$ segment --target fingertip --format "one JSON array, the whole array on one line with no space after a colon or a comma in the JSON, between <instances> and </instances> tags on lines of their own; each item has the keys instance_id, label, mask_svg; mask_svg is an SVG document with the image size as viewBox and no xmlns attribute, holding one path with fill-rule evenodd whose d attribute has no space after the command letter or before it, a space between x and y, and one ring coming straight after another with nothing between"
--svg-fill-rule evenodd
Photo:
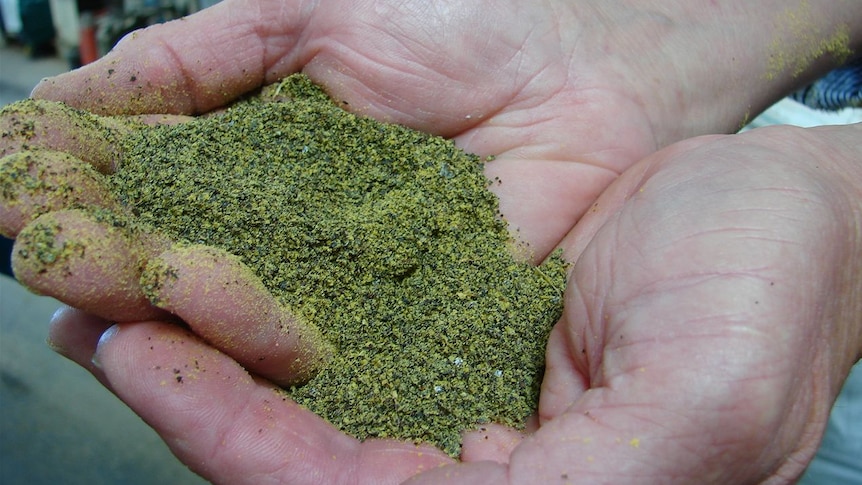
<instances>
[{"instance_id":1,"label":"fingertip","mask_svg":"<svg viewBox=\"0 0 862 485\"><path fill-rule=\"evenodd\" d=\"M260 75L262 68L252 64L260 57L246 55L229 61L225 60L226 50L211 50L211 33L227 38L243 29L235 24L237 16L217 15L202 11L184 18L153 25L128 33L104 56L97 61L70 72L42 80L32 91L33 98L55 100L102 115L174 114L200 114L222 106L259 86L263 81ZM226 52L249 50L250 46L238 47L237 43L249 41L245 35L238 39L222 39L222 44L233 43L235 47Z\"/></svg>"},{"instance_id":2,"label":"fingertip","mask_svg":"<svg viewBox=\"0 0 862 485\"><path fill-rule=\"evenodd\" d=\"M95 351L91 359L92 364L97 368L101 370L103 367L101 362L99 349L109 345L111 341L120 331L120 325L115 324L111 326L101 334L98 340Z\"/></svg>"},{"instance_id":3,"label":"fingertip","mask_svg":"<svg viewBox=\"0 0 862 485\"><path fill-rule=\"evenodd\" d=\"M139 287L139 278L144 252L140 240L131 237L125 230L122 219L108 212L94 213L81 210L62 210L41 215L25 227L19 234L13 246L12 263L14 273L20 282L35 293L54 297L68 304L110 320L131 321L165 317L166 313L152 306Z\"/></svg>"},{"instance_id":4,"label":"fingertip","mask_svg":"<svg viewBox=\"0 0 862 485\"><path fill-rule=\"evenodd\" d=\"M316 2L277 2L268 9L259 2L251 2L227 0L188 16L129 33L108 53L97 61L71 72L41 81L31 93L34 98L61 101L96 113L113 115L157 113L182 114L203 114L219 108L266 83L270 83L301 69L312 53L302 51L305 44L299 41L316 7Z\"/></svg>"},{"instance_id":5,"label":"fingertip","mask_svg":"<svg viewBox=\"0 0 862 485\"><path fill-rule=\"evenodd\" d=\"M88 112L73 108L61 103L43 100L27 99L3 107L0 111L0 157L35 147L68 153L89 163L100 172L107 173L112 172L118 156L118 149L116 143L122 134L122 123L105 119Z\"/></svg>"},{"instance_id":6,"label":"fingertip","mask_svg":"<svg viewBox=\"0 0 862 485\"><path fill-rule=\"evenodd\" d=\"M68 334L66 330L64 322L68 321L66 314L73 310L72 308L64 305L57 309L53 314L50 321L49 333L46 339L46 343L52 351L65 357L69 358L71 351L70 346L67 341Z\"/></svg>"},{"instance_id":7,"label":"fingertip","mask_svg":"<svg viewBox=\"0 0 862 485\"><path fill-rule=\"evenodd\" d=\"M88 371L101 382L107 385L104 374L94 360L98 343L105 332L114 326L114 323L71 307L63 306L56 311L52 317L47 340L47 344L53 351L74 362Z\"/></svg>"},{"instance_id":8,"label":"fingertip","mask_svg":"<svg viewBox=\"0 0 862 485\"><path fill-rule=\"evenodd\" d=\"M304 321L274 298L255 274L236 257L225 251L201 245L187 245L174 247L149 261L141 279L141 286L154 304L179 316L198 334L254 372L282 385L291 385L307 381L328 361L334 351L316 327Z\"/></svg>"},{"instance_id":9,"label":"fingertip","mask_svg":"<svg viewBox=\"0 0 862 485\"><path fill-rule=\"evenodd\" d=\"M68 208L88 206L110 209L118 209L118 204L108 190L103 176L90 165L65 153L38 149L27 149L0 158L0 233L13 239L25 225L40 215L49 212Z\"/></svg>"},{"instance_id":10,"label":"fingertip","mask_svg":"<svg viewBox=\"0 0 862 485\"><path fill-rule=\"evenodd\" d=\"M42 80L36 86L30 95L35 99L56 101L101 115L126 115L152 113L164 113L168 114L193 113L194 109L187 97L182 94L186 91L183 81L174 72L167 60L173 57L165 54L157 55L153 51L165 49L161 42L147 42L146 30L129 33L115 48L97 61L75 70Z\"/></svg>"}]
</instances>

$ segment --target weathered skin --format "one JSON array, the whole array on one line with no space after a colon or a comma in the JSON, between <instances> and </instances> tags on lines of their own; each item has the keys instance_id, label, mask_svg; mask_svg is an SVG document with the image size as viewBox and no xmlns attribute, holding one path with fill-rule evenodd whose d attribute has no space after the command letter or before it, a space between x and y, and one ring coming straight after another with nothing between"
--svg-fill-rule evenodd
<instances>
[{"instance_id":1,"label":"weathered skin","mask_svg":"<svg viewBox=\"0 0 862 485\"><path fill-rule=\"evenodd\" d=\"M499 157L489 177L498 177L502 211L539 258L561 245L576 263L570 278L567 312L548 342L548 365L537 431L525 438L497 428L466 435L461 465L432 450L392 441L354 442L288 401L275 397L270 384L250 377L235 361L178 327L150 321L116 326L73 310L57 317L51 337L54 346L92 371L153 426L192 469L216 482L397 483L435 467L415 483L673 482L678 483L788 483L798 476L816 449L831 403L862 347L860 199L859 126L804 130L782 127L736 136L685 139L708 133L731 133L775 100L834 66L846 52L860 50L862 4L853 1L653 2L428 3L250 2L228 0L197 16L130 36L103 62L41 84L33 94L108 113L201 113L286 74L302 69L355 111L454 138L467 151ZM170 371L152 373L153 366L181 365L196 359L207 367L206 378L176 381ZM824 49L844 29L846 49Z\"/></svg>"}]
</instances>

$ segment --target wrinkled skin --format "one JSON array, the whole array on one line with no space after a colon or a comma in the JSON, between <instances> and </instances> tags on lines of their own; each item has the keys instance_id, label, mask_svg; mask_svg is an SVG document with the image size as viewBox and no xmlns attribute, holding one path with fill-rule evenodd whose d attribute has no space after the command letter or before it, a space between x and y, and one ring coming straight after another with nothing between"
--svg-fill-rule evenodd
<instances>
[{"instance_id":1,"label":"wrinkled skin","mask_svg":"<svg viewBox=\"0 0 862 485\"><path fill-rule=\"evenodd\" d=\"M647 43L707 50L733 33L693 22L708 42L689 46L681 41L696 38L683 22L627 7L618 12L544 3L531 7L497 5L493 8L404 2L348 8L329 5L226 2L200 16L133 35L101 62L65 77L43 82L33 94L109 114L124 112L192 114L210 111L243 92L301 68L354 111L451 137L470 152L499 155L487 173L503 180L497 189L504 215L539 258L560 245L573 265L564 316L551 335L538 418L526 436L497 426L466 434L459 465L435 449L387 440L355 441L272 391L272 382L250 375L237 362L243 349L219 341L221 312L230 310L232 293L221 294L215 306L186 301L168 308L206 340L170 323L155 321L147 306L113 326L108 303L57 314L49 340L57 350L89 369L161 434L181 460L210 480L225 483L397 483L412 477L416 483L693 482L784 482L798 475L814 454L832 402L862 347L862 285L854 276L862 268L860 126L807 130L776 128L735 136L682 139L702 133L732 131L749 110L757 110L795 81L780 79L729 105L720 95L721 75L703 74L709 97L673 88L676 78L690 80L698 74ZM190 263L160 298L168 302L213 275ZM130 249L145 259L182 257L161 243ZM233 323L255 334L256 319L233 316ZM83 226L77 213L58 211L65 224ZM180 383L170 371L196 363ZM248 369L273 380L274 369ZM26 277L24 283L39 288L39 274ZM62 293L56 296L80 308L80 302Z\"/></svg>"}]
</instances>

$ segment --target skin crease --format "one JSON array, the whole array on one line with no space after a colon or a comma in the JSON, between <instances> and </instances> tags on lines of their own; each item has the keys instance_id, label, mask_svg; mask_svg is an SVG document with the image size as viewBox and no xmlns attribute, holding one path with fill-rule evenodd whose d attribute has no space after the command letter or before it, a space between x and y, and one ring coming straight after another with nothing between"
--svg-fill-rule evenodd
<instances>
[{"instance_id":1,"label":"skin crease","mask_svg":"<svg viewBox=\"0 0 862 485\"><path fill-rule=\"evenodd\" d=\"M574 262L564 318L551 335L537 431L521 441L513 432L495 427L466 436L461 465L438 468L416 478L417 483L442 483L655 482L782 483L800 474L815 449L832 402L860 350L860 287L852 275L860 269L860 219L859 126L807 131L780 128L737 137L697 138L649 155L672 142L703 133L729 132L787 90L830 67L827 55L799 76L778 75L767 81L762 67L773 38L737 40L747 21L760 36L783 35L771 13L792 8L786 3L694 8L691 2L657 2L653 11L622 3L597 7L548 3L486 7L404 2L348 8L321 2L315 4L227 2L196 17L132 35L100 63L39 85L33 95L106 112L196 113L210 111L242 92L301 68L355 111L455 138L466 150L499 156L487 172L503 181L497 189L504 215L540 258L558 244ZM386 440L357 443L273 393L271 384L251 377L230 358L177 327L152 321L115 326L94 316L69 309L55 318L51 345L91 370L161 434L180 458L208 479L226 483L396 483L451 460L432 450ZM811 22L827 35L830 18L862 18L858 3L841 2L809 10ZM205 365L180 381L163 369L183 368L195 359ZM710 68L667 53L676 49L711 62ZM858 33L848 43L858 47Z\"/></svg>"}]
</instances>

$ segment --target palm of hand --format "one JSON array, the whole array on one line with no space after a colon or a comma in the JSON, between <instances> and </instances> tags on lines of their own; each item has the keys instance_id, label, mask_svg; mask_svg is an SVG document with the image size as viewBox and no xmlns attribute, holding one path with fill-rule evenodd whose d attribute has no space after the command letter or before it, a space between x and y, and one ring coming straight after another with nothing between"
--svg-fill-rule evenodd
<instances>
[{"instance_id":1,"label":"palm of hand","mask_svg":"<svg viewBox=\"0 0 862 485\"><path fill-rule=\"evenodd\" d=\"M859 257L854 257L853 214L843 196L822 189L844 185L829 179L836 175L792 154L794 144L815 146L815 138L798 130L778 129L734 137L690 140L658 153L628 172L604 194L563 245L580 257L570 280L566 313L549 340L547 371L540 404L542 428L511 456L522 467L516 477L537 477L536 463L558 463L543 477L550 480L573 470L599 477L611 470L623 478L647 471L655 480L672 474L682 481L736 482L796 477L813 455L829 411L828 406L838 391L832 378L846 374L857 357L844 332L853 332L854 306L828 296L842 293ZM581 457L574 466L565 457ZM829 341L833 347L813 343Z\"/></svg>"}]
</instances>

